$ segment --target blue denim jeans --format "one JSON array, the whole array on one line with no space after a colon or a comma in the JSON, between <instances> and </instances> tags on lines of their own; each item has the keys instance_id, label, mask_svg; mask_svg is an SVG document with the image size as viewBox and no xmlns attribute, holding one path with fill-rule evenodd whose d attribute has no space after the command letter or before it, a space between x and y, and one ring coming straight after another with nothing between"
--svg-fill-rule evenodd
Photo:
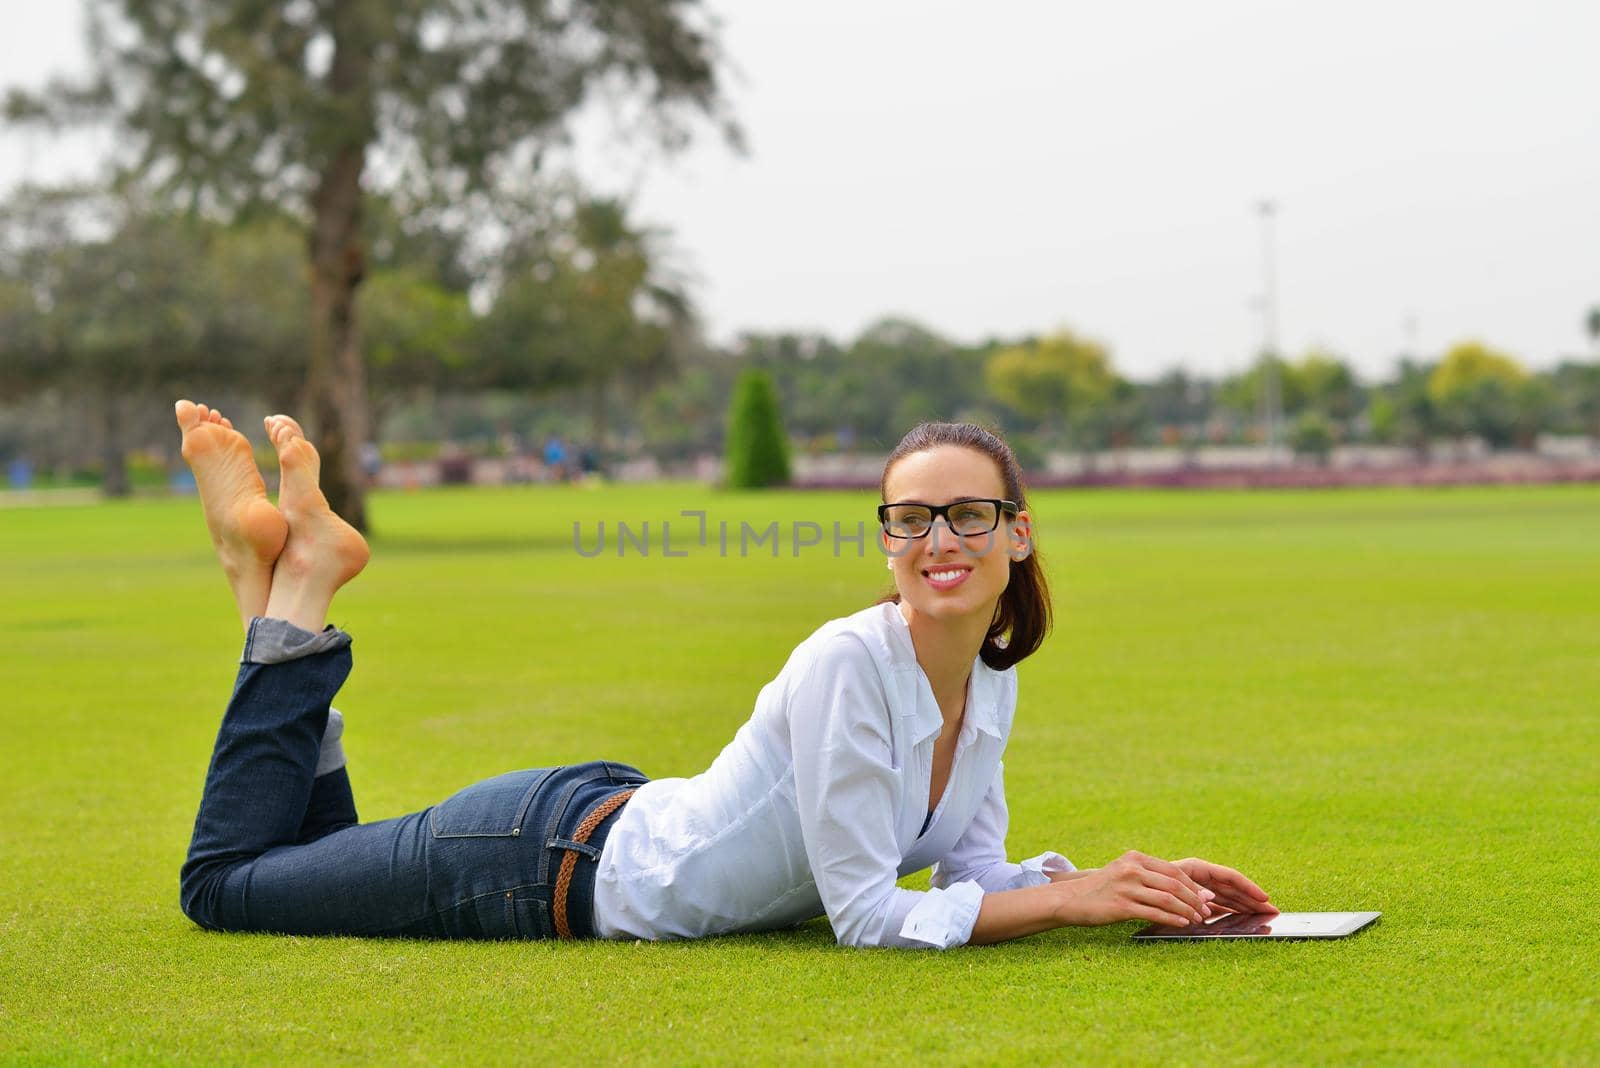
<instances>
[{"instance_id":1,"label":"blue denim jeans","mask_svg":"<svg viewBox=\"0 0 1600 1068\"><path fill-rule=\"evenodd\" d=\"M359 824L347 771L314 775L331 702L351 669L350 637L330 626L317 635L277 619L252 619L234 691L222 720L181 878L180 897L184 913L204 928L229 931L489 939L554 938L553 900L558 867L569 849L579 854L567 898L567 918L574 937L593 937L592 907L595 866L616 812L596 827L585 844L570 841L581 820L606 798L649 780L630 765L601 761L509 772L478 783L419 813Z\"/></svg>"}]
</instances>

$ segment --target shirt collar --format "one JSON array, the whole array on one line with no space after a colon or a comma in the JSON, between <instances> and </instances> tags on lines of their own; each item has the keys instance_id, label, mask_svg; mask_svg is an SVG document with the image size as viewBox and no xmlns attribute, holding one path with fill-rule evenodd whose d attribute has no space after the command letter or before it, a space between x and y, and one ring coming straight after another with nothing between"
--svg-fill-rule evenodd
<instances>
[{"instance_id":1,"label":"shirt collar","mask_svg":"<svg viewBox=\"0 0 1600 1068\"><path fill-rule=\"evenodd\" d=\"M915 719L915 739L919 742L942 731L944 725L941 711L931 695L931 685L917 660L908 624L898 603L890 601L880 606L887 631L887 643L896 665L910 684L906 714ZM1003 741L996 713L995 671L982 662L981 655L973 660L965 718L965 724ZM929 689L929 701L919 700L922 688Z\"/></svg>"}]
</instances>

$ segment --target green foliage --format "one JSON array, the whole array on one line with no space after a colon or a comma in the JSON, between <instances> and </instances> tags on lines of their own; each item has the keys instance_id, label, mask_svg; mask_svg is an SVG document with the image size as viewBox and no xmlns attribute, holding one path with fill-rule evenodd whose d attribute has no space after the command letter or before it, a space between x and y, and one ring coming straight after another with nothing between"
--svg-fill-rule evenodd
<instances>
[{"instance_id":1,"label":"green foliage","mask_svg":"<svg viewBox=\"0 0 1600 1068\"><path fill-rule=\"evenodd\" d=\"M205 311L214 319L206 343L212 359L221 361L190 385L190 389L229 387L261 391L280 409L294 403L306 372L310 351L310 292L305 267L304 237L291 221L276 215L229 227L210 226L206 254L192 265L193 270L210 275L216 296Z\"/></svg>"},{"instance_id":2,"label":"green foliage","mask_svg":"<svg viewBox=\"0 0 1600 1068\"><path fill-rule=\"evenodd\" d=\"M1555 398L1555 416L1563 432L1585 434L1600 440L1600 363L1584 364L1573 361L1565 361L1550 375L1550 388Z\"/></svg>"},{"instance_id":3,"label":"green foliage","mask_svg":"<svg viewBox=\"0 0 1600 1068\"><path fill-rule=\"evenodd\" d=\"M1298 395L1305 409L1319 413L1338 426L1346 426L1361 408L1363 397L1352 368L1347 362L1335 355L1319 349L1313 349L1304 354L1293 370Z\"/></svg>"},{"instance_id":4,"label":"green foliage","mask_svg":"<svg viewBox=\"0 0 1600 1068\"><path fill-rule=\"evenodd\" d=\"M1309 457L1326 464L1336 442L1336 434L1332 422L1319 411L1309 410L1301 414L1291 428L1288 441L1295 455Z\"/></svg>"},{"instance_id":5,"label":"green foliage","mask_svg":"<svg viewBox=\"0 0 1600 1068\"><path fill-rule=\"evenodd\" d=\"M470 342L476 324L466 293L439 285L422 266L406 266L379 272L366 284L364 298L364 334L374 389L399 393L438 388L465 370L471 357Z\"/></svg>"},{"instance_id":6,"label":"green foliage","mask_svg":"<svg viewBox=\"0 0 1600 1068\"><path fill-rule=\"evenodd\" d=\"M664 144L682 143L693 115L708 114L738 141L720 94L717 43L690 0L582 1L558 5L542 0L398 0L394 2L262 3L257 0L92 0L88 7L94 73L86 81L57 80L44 94L12 89L4 110L12 122L53 125L106 121L116 126L127 169L201 206L228 209L262 205L313 213L338 168L360 164L369 146L384 144L388 179L410 204L444 203L474 193L483 207L501 164L538 162L532 148L561 139L570 116L599 90L631 90L644 101Z\"/></svg>"},{"instance_id":7,"label":"green foliage","mask_svg":"<svg viewBox=\"0 0 1600 1068\"><path fill-rule=\"evenodd\" d=\"M1378 391L1372 400L1369 417L1374 438L1380 443L1405 445L1421 456L1426 454L1428 443L1437 431L1438 416L1429 397L1427 387L1432 368L1428 365L1402 359L1395 380Z\"/></svg>"},{"instance_id":8,"label":"green foliage","mask_svg":"<svg viewBox=\"0 0 1600 1068\"><path fill-rule=\"evenodd\" d=\"M730 488L762 488L786 485L790 477L788 442L774 391L768 375L752 369L741 375L735 390L729 414L726 443L724 484Z\"/></svg>"},{"instance_id":9,"label":"green foliage","mask_svg":"<svg viewBox=\"0 0 1600 1068\"><path fill-rule=\"evenodd\" d=\"M1469 393L1484 381L1496 381L1509 392L1527 379L1527 372L1515 358L1476 341L1460 342L1448 350L1429 377L1428 387L1430 396L1437 405L1446 406L1462 394Z\"/></svg>"},{"instance_id":10,"label":"green foliage","mask_svg":"<svg viewBox=\"0 0 1600 1068\"><path fill-rule=\"evenodd\" d=\"M641 392L666 379L682 353L696 344L694 316L682 283L668 269L669 254L662 233L634 224L621 201L576 195L567 210L551 211L511 245L500 268L501 286L476 335L479 381L501 387L542 391L577 385L601 389L624 376Z\"/></svg>"},{"instance_id":11,"label":"green foliage","mask_svg":"<svg viewBox=\"0 0 1600 1068\"><path fill-rule=\"evenodd\" d=\"M1429 375L1427 386L1428 398L1438 412L1443 428L1455 434L1477 434L1494 448L1511 444L1531 412L1543 406L1544 400L1537 389L1528 390L1529 374L1515 358L1475 341L1466 341L1453 346Z\"/></svg>"},{"instance_id":12,"label":"green foliage","mask_svg":"<svg viewBox=\"0 0 1600 1068\"><path fill-rule=\"evenodd\" d=\"M1204 427L1216 398L1216 387L1212 382L1179 368L1173 368L1143 388L1141 402L1145 418L1164 443L1196 444L1202 439Z\"/></svg>"},{"instance_id":13,"label":"green foliage","mask_svg":"<svg viewBox=\"0 0 1600 1068\"><path fill-rule=\"evenodd\" d=\"M430 206L456 221L492 219L510 186L537 168L546 147L564 137L570 117L595 93L637 98L667 148L688 138L687 116L711 116L737 141L737 131L723 113L714 29L698 19L693 0L582 0L556 5L543 0L421 0L267 3L256 0L94 0L88 11L93 74L81 82L58 81L41 95L12 90L4 108L9 121L49 126L88 121L114 129L123 178L197 211L239 217L263 208L303 220L312 295L304 412L322 444L324 489L333 507L360 529L366 525L357 448L371 437L357 292L367 274L363 207L368 191L386 192L408 206ZM384 166L376 168L369 157L381 146Z\"/></svg>"},{"instance_id":14,"label":"green foliage","mask_svg":"<svg viewBox=\"0 0 1600 1068\"><path fill-rule=\"evenodd\" d=\"M984 368L984 379L991 397L1047 432L1089 450L1108 443L1115 429L1126 424L1137 399L1113 372L1108 351L1099 342L1062 330L1044 338L1001 348L989 355Z\"/></svg>"},{"instance_id":15,"label":"green foliage","mask_svg":"<svg viewBox=\"0 0 1600 1068\"><path fill-rule=\"evenodd\" d=\"M1293 363L1277 356L1264 357L1247 371L1225 379L1218 390L1221 401L1229 410L1249 420L1259 416L1265 374L1269 367L1276 374L1281 415L1293 417L1307 411L1319 412L1337 427L1346 427L1361 409L1364 397L1353 370L1345 359L1321 349L1311 348Z\"/></svg>"}]
</instances>

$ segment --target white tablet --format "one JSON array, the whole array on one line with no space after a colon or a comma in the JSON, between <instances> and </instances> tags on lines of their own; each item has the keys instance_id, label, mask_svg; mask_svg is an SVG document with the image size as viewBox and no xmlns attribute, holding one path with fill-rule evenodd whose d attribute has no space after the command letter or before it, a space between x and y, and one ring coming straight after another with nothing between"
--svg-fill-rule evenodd
<instances>
[{"instance_id":1,"label":"white tablet","mask_svg":"<svg viewBox=\"0 0 1600 1068\"><path fill-rule=\"evenodd\" d=\"M1234 939L1323 939L1345 937L1376 922L1382 912L1283 912L1250 914L1224 914L1199 925L1177 926L1153 924L1135 933L1132 937L1137 940Z\"/></svg>"}]
</instances>

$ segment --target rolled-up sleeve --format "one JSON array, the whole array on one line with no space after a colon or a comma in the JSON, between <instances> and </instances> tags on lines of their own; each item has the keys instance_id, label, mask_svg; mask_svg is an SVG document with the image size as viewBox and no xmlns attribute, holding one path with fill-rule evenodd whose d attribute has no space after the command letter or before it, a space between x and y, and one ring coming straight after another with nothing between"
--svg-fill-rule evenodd
<instances>
[{"instance_id":1,"label":"rolled-up sleeve","mask_svg":"<svg viewBox=\"0 0 1600 1068\"><path fill-rule=\"evenodd\" d=\"M1048 873L1076 871L1071 861L1057 852L1049 851L1018 863L1008 862L1004 851L1009 819L1003 784L1003 763L1000 763L975 817L944 858L934 864L931 879L932 886L939 888L974 882L987 892L996 892L1043 884L1050 881Z\"/></svg>"},{"instance_id":2,"label":"rolled-up sleeve","mask_svg":"<svg viewBox=\"0 0 1600 1068\"><path fill-rule=\"evenodd\" d=\"M945 949L968 941L984 895L979 883L960 880L926 892L896 887L899 856L895 832L895 808L901 772L894 767L889 702L869 651L856 637L836 634L822 643L791 695L790 728L796 798L805 853L822 902L839 945Z\"/></svg>"}]
</instances>

